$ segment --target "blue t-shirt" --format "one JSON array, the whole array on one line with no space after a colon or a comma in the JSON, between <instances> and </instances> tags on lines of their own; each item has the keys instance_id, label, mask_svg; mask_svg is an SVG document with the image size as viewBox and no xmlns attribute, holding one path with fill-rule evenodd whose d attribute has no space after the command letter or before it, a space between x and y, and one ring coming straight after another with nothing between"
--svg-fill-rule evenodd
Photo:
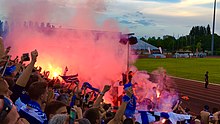
<instances>
[{"instance_id":1,"label":"blue t-shirt","mask_svg":"<svg viewBox=\"0 0 220 124\"><path fill-rule=\"evenodd\" d=\"M132 96L126 107L125 114L126 117L128 118L132 118L135 113L136 107L136 98L133 94Z\"/></svg>"}]
</instances>

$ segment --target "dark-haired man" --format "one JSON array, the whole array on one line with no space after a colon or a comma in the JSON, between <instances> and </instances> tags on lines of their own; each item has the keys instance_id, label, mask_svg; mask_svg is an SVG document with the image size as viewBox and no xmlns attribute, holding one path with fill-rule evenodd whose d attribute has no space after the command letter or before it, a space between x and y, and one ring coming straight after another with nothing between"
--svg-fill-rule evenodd
<instances>
[{"instance_id":1,"label":"dark-haired man","mask_svg":"<svg viewBox=\"0 0 220 124\"><path fill-rule=\"evenodd\" d=\"M48 90L47 83L45 82L36 82L32 84L31 84L28 90L28 94L29 94L31 100L29 101L27 105L23 106L19 111L20 116L28 120L29 123L38 124L47 124L48 122L47 118L45 113L43 112L44 108L47 98L48 94Z\"/></svg>"}]
</instances>

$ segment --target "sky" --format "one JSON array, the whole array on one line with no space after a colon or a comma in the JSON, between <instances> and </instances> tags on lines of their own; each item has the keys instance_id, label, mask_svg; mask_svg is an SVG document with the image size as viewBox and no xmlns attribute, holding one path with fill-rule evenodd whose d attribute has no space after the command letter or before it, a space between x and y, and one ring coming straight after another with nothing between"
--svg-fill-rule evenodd
<instances>
[{"instance_id":1,"label":"sky","mask_svg":"<svg viewBox=\"0 0 220 124\"><path fill-rule=\"evenodd\" d=\"M87 4L90 6L94 6L95 10L95 14L93 15L96 19L97 23L101 25L107 21L105 20L114 20L121 28L121 32L131 32L135 33L139 37L150 37L154 36L157 37L161 37L165 35L171 35L177 37L189 34L190 29L194 26L207 26L209 23L212 29L213 11L213 4L214 0L92 0L89 4L87 0ZM42 21L46 21L50 22L55 25L62 25L62 27L71 28L78 28L73 23L69 21L75 13L76 8L85 7L85 0L47 0L47 4L54 7L51 10L51 16L47 18L42 18ZM4 5L6 0L0 0L0 19L8 19L7 6ZM215 32L220 34L220 20L219 4L220 0L217 0L217 4L216 23ZM33 1L37 1L35 0L29 0L29 2ZM15 0L7 0L10 1L17 1ZM46 1L44 0L37 0L39 1ZM46 7L42 9L48 9ZM29 20L28 16L26 19ZM16 0L21 1L23 0ZM28 1L24 0L22 1Z\"/></svg>"}]
</instances>

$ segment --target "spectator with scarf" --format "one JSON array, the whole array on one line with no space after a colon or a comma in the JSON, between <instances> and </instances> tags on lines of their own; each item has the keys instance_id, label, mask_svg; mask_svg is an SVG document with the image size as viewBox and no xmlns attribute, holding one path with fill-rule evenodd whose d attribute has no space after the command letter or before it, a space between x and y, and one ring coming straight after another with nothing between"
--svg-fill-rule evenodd
<instances>
[{"instance_id":1,"label":"spectator with scarf","mask_svg":"<svg viewBox=\"0 0 220 124\"><path fill-rule=\"evenodd\" d=\"M36 82L30 85L28 92L31 100L28 103L28 104L22 107L19 112L20 116L28 120L29 123L34 124L47 124L48 122L46 115L43 111L44 109L48 94L48 90L47 83L45 82Z\"/></svg>"},{"instance_id":2,"label":"spectator with scarf","mask_svg":"<svg viewBox=\"0 0 220 124\"><path fill-rule=\"evenodd\" d=\"M12 101L14 102L16 106L18 111L19 111L21 107L28 103L30 99L28 94L27 91L31 83L36 82L34 81L38 81L39 77L38 79L39 76L35 75L31 75L34 68L34 66L37 60L38 52L39 51L35 50L31 52L31 61L30 63L25 69L19 77L16 82L12 89L13 94L11 96ZM22 65L22 63L21 62L19 66L19 64L17 65L16 66L17 69L21 67Z\"/></svg>"}]
</instances>

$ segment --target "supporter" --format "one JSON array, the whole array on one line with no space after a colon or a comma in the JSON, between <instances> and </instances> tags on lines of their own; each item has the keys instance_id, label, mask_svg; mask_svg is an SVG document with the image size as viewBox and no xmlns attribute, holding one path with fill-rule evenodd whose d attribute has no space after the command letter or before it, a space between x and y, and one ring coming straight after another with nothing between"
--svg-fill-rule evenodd
<instances>
[{"instance_id":1,"label":"supporter","mask_svg":"<svg viewBox=\"0 0 220 124\"><path fill-rule=\"evenodd\" d=\"M127 92L131 92L129 93L133 95L131 96L129 101L128 102L127 106L126 107L125 114L126 118L134 118L133 114L134 115L135 114L136 106L136 97L134 96L131 82L129 82L129 83L124 85L124 90Z\"/></svg>"},{"instance_id":2,"label":"supporter","mask_svg":"<svg viewBox=\"0 0 220 124\"><path fill-rule=\"evenodd\" d=\"M107 91L108 92L110 90L111 86L107 85L105 85L104 88L97 99L96 100L93 106L93 107L98 108L98 106L99 108L101 101L102 103L103 97Z\"/></svg>"},{"instance_id":3,"label":"supporter","mask_svg":"<svg viewBox=\"0 0 220 124\"><path fill-rule=\"evenodd\" d=\"M133 119L129 118L126 118L123 122L123 124L133 124L134 123Z\"/></svg>"},{"instance_id":4,"label":"supporter","mask_svg":"<svg viewBox=\"0 0 220 124\"><path fill-rule=\"evenodd\" d=\"M2 95L0 95L0 120L1 124L29 124L27 120L23 118L20 118L20 117L17 111L15 106L13 104L10 99Z\"/></svg>"},{"instance_id":5,"label":"supporter","mask_svg":"<svg viewBox=\"0 0 220 124\"><path fill-rule=\"evenodd\" d=\"M63 102L63 103L68 104L68 101L69 97L66 93L62 93L64 94L61 94L58 96L56 100Z\"/></svg>"},{"instance_id":6,"label":"supporter","mask_svg":"<svg viewBox=\"0 0 220 124\"><path fill-rule=\"evenodd\" d=\"M43 124L47 123L47 118L45 113L43 112L45 105L47 99L48 93L47 83L45 82L36 82L32 84L31 85L28 91L29 95L31 100L29 101L27 105L24 106L20 109L19 114L23 117L28 120L28 122L35 124Z\"/></svg>"},{"instance_id":7,"label":"supporter","mask_svg":"<svg viewBox=\"0 0 220 124\"><path fill-rule=\"evenodd\" d=\"M33 69L34 69L34 66L37 60L38 53L37 50L35 50L31 52L31 61L29 65L27 67L22 73L20 77L17 79L16 83L13 87L12 92L13 90L13 94L11 96L12 101L14 102L21 96L23 91L24 91L29 79ZM32 81L31 83L33 83ZM27 87L26 89L28 89Z\"/></svg>"},{"instance_id":8,"label":"supporter","mask_svg":"<svg viewBox=\"0 0 220 124\"><path fill-rule=\"evenodd\" d=\"M32 75L32 72L34 68L35 62L36 64L38 54L37 50L35 50L31 52L31 60L30 64L26 67L22 73L16 81L16 82L12 89L13 93L11 96L12 101L14 102L16 106L18 111L19 111L21 107L28 103L30 99L29 96L26 91L30 88L29 87L33 82L38 81L38 76L36 75ZM22 62L21 61L20 66L16 66L16 68L20 68L22 66Z\"/></svg>"},{"instance_id":9,"label":"supporter","mask_svg":"<svg viewBox=\"0 0 220 124\"><path fill-rule=\"evenodd\" d=\"M12 91L10 91L8 83L4 80L5 79L0 78L0 95L4 95L5 96L10 97L10 96L12 93Z\"/></svg>"},{"instance_id":10,"label":"supporter","mask_svg":"<svg viewBox=\"0 0 220 124\"><path fill-rule=\"evenodd\" d=\"M12 90L14 85L15 85L15 80L14 82L15 78L14 80L15 77L4 77L4 78L8 84L9 85L9 89Z\"/></svg>"},{"instance_id":11,"label":"supporter","mask_svg":"<svg viewBox=\"0 0 220 124\"><path fill-rule=\"evenodd\" d=\"M47 116L48 120L52 118L55 114L67 114L67 105L59 101L53 101L49 103L48 103L45 108L45 111L44 111Z\"/></svg>"},{"instance_id":12,"label":"supporter","mask_svg":"<svg viewBox=\"0 0 220 124\"><path fill-rule=\"evenodd\" d=\"M113 119L108 122L108 124L118 124L122 123L123 119L123 116L125 112L127 104L131 101L133 93L134 92L130 92L130 90L126 90L126 95L123 96L122 102Z\"/></svg>"},{"instance_id":13,"label":"supporter","mask_svg":"<svg viewBox=\"0 0 220 124\"><path fill-rule=\"evenodd\" d=\"M101 123L101 115L98 108L100 107L100 103L102 102L103 97L106 92L110 90L111 87L109 85L105 85L104 88L95 102L93 106L93 108L91 108L86 111L85 112L83 116L83 117L88 119L89 120L91 124L97 124Z\"/></svg>"},{"instance_id":14,"label":"supporter","mask_svg":"<svg viewBox=\"0 0 220 124\"><path fill-rule=\"evenodd\" d=\"M47 103L49 103L57 99L54 97L56 97L55 95L55 91L53 87L54 87L55 80L53 79L54 80L50 80L48 83L48 96ZM40 71L39 72L40 74Z\"/></svg>"},{"instance_id":15,"label":"supporter","mask_svg":"<svg viewBox=\"0 0 220 124\"><path fill-rule=\"evenodd\" d=\"M88 119L84 118L78 120L78 124L91 124Z\"/></svg>"},{"instance_id":16,"label":"supporter","mask_svg":"<svg viewBox=\"0 0 220 124\"><path fill-rule=\"evenodd\" d=\"M101 122L101 117L100 119L101 116L99 112L98 108L91 108L86 111L85 112L83 116L85 118L89 120L91 124L100 124Z\"/></svg>"},{"instance_id":17,"label":"supporter","mask_svg":"<svg viewBox=\"0 0 220 124\"><path fill-rule=\"evenodd\" d=\"M49 124L70 124L68 122L69 118L67 114L57 114L55 115L50 119Z\"/></svg>"},{"instance_id":18,"label":"supporter","mask_svg":"<svg viewBox=\"0 0 220 124\"><path fill-rule=\"evenodd\" d=\"M110 106L108 106L107 110L103 108L107 106L105 105L102 107L101 105L99 109L101 114L101 118L104 119L106 118L107 113L111 112L112 111L112 107Z\"/></svg>"},{"instance_id":19,"label":"supporter","mask_svg":"<svg viewBox=\"0 0 220 124\"><path fill-rule=\"evenodd\" d=\"M210 117L209 106L207 105L205 105L204 108L200 113L201 119L201 123L205 124L209 124L209 115Z\"/></svg>"},{"instance_id":20,"label":"supporter","mask_svg":"<svg viewBox=\"0 0 220 124\"><path fill-rule=\"evenodd\" d=\"M201 116L199 115L197 115L194 121L195 124L201 124Z\"/></svg>"},{"instance_id":21,"label":"supporter","mask_svg":"<svg viewBox=\"0 0 220 124\"><path fill-rule=\"evenodd\" d=\"M213 113L213 117L212 120L209 120L214 124L219 124L219 122L220 112L218 108L213 108L212 113Z\"/></svg>"}]
</instances>

